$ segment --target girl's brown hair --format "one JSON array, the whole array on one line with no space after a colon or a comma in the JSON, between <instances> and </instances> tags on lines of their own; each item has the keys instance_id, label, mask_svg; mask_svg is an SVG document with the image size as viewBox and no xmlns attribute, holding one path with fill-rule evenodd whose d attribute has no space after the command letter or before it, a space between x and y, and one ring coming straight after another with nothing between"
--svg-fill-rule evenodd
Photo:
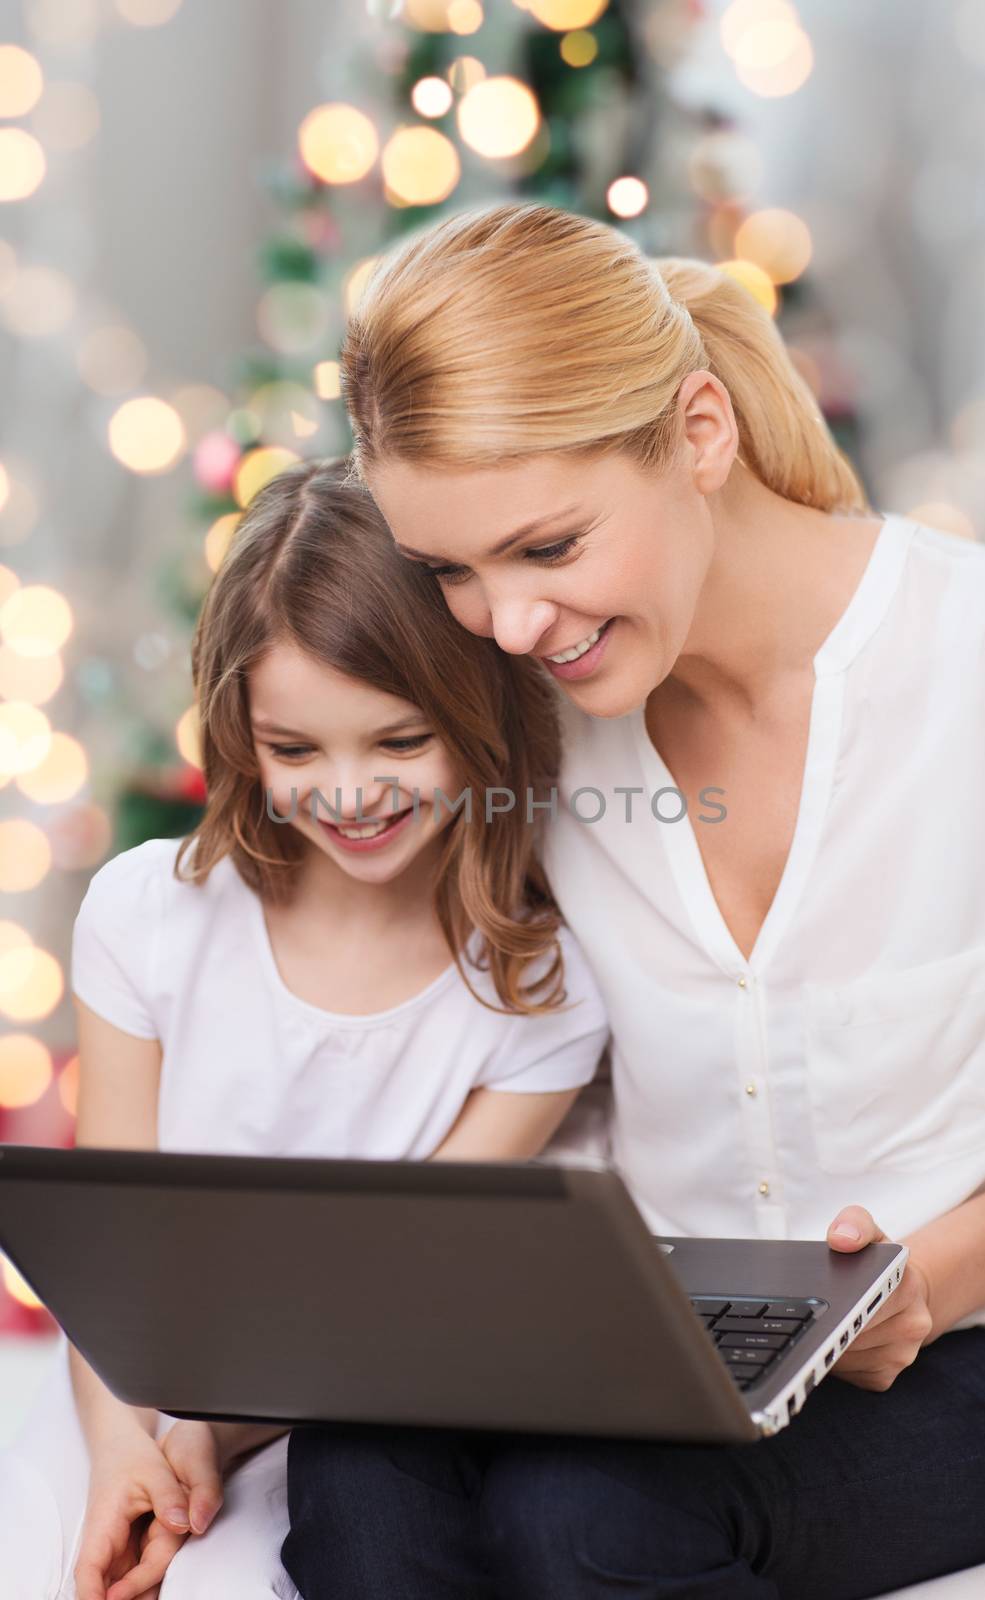
<instances>
[{"instance_id":1,"label":"girl's brown hair","mask_svg":"<svg viewBox=\"0 0 985 1600\"><path fill-rule=\"evenodd\" d=\"M454 960L473 993L461 956L472 930L480 935L479 965L492 975L502 1009L532 1014L550 1010L564 1000L563 965L557 934L560 917L534 853L540 834L526 803L548 796L559 767L559 729L551 684L531 660L504 655L493 642L467 634L452 618L432 578L396 551L389 529L367 491L351 478L351 461L298 464L278 476L252 499L202 605L190 651L208 799L204 817L178 850L174 873L184 881L201 881L221 858L230 854L243 880L263 898L283 902L292 896L307 843L297 830L269 817L250 722L247 675L276 643L289 643L316 660L417 706L445 746L461 786L472 793L472 821L461 808L445 826L435 885L434 906ZM515 806L486 818L486 791L499 787L514 792ZM545 954L551 957L538 978L526 968ZM182 859L195 843L193 865L182 873Z\"/></svg>"},{"instance_id":2,"label":"girl's brown hair","mask_svg":"<svg viewBox=\"0 0 985 1600\"><path fill-rule=\"evenodd\" d=\"M355 433L354 460L359 473L388 458L437 467L481 467L539 452L603 453L623 450L641 466L658 468L672 460L681 432L674 402L681 383L692 370L710 369L731 395L743 461L775 494L828 511L869 508L862 486L830 432L770 315L738 281L705 261L680 257L646 258L627 234L607 224L538 203L512 202L457 213L407 237L379 261L349 322L341 355L343 391Z\"/></svg>"}]
</instances>

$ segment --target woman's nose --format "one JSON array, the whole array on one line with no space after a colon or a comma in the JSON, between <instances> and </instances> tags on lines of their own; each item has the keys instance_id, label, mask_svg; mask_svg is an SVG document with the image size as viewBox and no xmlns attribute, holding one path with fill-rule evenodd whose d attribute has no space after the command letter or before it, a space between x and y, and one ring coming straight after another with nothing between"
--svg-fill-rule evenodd
<instances>
[{"instance_id":1,"label":"woman's nose","mask_svg":"<svg viewBox=\"0 0 985 1600\"><path fill-rule=\"evenodd\" d=\"M527 654L533 652L540 641L557 620L559 609L553 602L522 599L506 599L489 603L493 637L501 649L510 654Z\"/></svg>"}]
</instances>

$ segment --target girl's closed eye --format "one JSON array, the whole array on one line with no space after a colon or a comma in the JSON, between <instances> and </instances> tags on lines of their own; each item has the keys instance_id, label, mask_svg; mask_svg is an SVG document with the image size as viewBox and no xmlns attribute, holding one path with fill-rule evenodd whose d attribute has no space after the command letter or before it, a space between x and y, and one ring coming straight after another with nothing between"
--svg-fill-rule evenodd
<instances>
[{"instance_id":1,"label":"girl's closed eye","mask_svg":"<svg viewBox=\"0 0 985 1600\"><path fill-rule=\"evenodd\" d=\"M550 545L526 549L521 554L522 558L549 565L562 561L572 550L582 536L576 533ZM433 577L445 583L451 584L464 581L469 575L468 568L453 564L445 564L438 566L427 565L425 570Z\"/></svg>"},{"instance_id":2,"label":"girl's closed eye","mask_svg":"<svg viewBox=\"0 0 985 1600\"><path fill-rule=\"evenodd\" d=\"M380 747L392 753L400 754L416 752L432 739L433 735L429 732L416 735L380 740ZM270 744L268 747L276 758L289 761L301 759L312 751L313 747L309 745L300 745Z\"/></svg>"}]
</instances>

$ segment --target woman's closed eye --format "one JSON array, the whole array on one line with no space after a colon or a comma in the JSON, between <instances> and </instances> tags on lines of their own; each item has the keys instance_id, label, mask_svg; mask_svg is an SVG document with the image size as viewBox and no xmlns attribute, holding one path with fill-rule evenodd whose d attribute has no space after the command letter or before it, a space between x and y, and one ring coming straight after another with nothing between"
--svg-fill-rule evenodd
<instances>
[{"instance_id":1,"label":"woman's closed eye","mask_svg":"<svg viewBox=\"0 0 985 1600\"><path fill-rule=\"evenodd\" d=\"M571 551L581 536L576 534L550 545L525 549L521 554L522 558L549 565L562 561ZM425 570L433 577L450 584L463 581L470 575L468 567L452 564L445 564L438 566L426 565Z\"/></svg>"}]
</instances>

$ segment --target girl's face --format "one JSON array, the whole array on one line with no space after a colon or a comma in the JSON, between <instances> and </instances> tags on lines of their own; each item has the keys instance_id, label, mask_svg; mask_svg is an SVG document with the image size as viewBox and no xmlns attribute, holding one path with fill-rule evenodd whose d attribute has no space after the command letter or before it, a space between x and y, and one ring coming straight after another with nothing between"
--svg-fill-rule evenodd
<instances>
[{"instance_id":1,"label":"girl's face","mask_svg":"<svg viewBox=\"0 0 985 1600\"><path fill-rule=\"evenodd\" d=\"M249 674L249 698L252 732L268 811L293 818L290 824L349 876L375 885L390 882L403 873L448 823L457 792L455 771L446 749L415 705L344 674L283 642L276 644ZM416 789L418 815L413 814ZM448 796L449 806L435 792Z\"/></svg>"},{"instance_id":2,"label":"girl's face","mask_svg":"<svg viewBox=\"0 0 985 1600\"><path fill-rule=\"evenodd\" d=\"M738 433L729 395L715 375L701 369L686 376L676 395L682 446L673 465L646 473L620 451L592 458L546 453L482 469L447 472L390 460L369 473L369 488L403 553L429 566L453 614L470 632L493 637L506 652L535 655L582 710L595 716L616 717L640 706L670 671L684 647L707 648L710 641L698 639L694 616L715 548L715 531L708 499L724 487L737 450Z\"/></svg>"}]
</instances>

